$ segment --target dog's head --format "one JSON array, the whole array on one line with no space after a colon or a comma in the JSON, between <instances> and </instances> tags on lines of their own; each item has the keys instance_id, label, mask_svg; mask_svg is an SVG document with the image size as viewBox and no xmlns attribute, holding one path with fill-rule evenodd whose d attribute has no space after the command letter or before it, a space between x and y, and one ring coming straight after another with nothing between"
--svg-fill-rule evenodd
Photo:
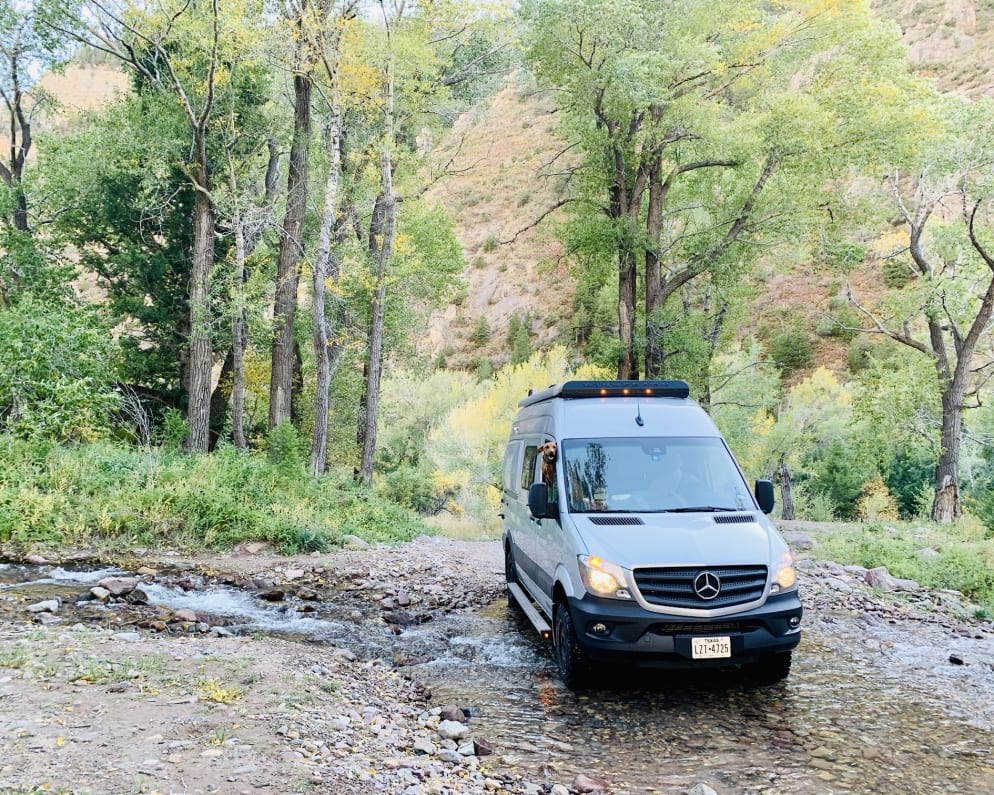
<instances>
[{"instance_id":1,"label":"dog's head","mask_svg":"<svg viewBox=\"0 0 994 795\"><path fill-rule=\"evenodd\" d=\"M557 446L556 442L548 441L538 448L543 457L543 461L548 464L551 464L555 462L557 455Z\"/></svg>"}]
</instances>

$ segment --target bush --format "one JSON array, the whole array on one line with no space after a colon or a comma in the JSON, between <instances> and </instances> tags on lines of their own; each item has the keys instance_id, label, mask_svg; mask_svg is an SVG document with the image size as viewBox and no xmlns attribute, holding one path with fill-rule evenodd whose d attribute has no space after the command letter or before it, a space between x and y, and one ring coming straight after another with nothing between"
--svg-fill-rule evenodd
<instances>
[{"instance_id":1,"label":"bush","mask_svg":"<svg viewBox=\"0 0 994 795\"><path fill-rule=\"evenodd\" d=\"M117 378L115 366L117 347L108 328L93 310L62 303L50 304L27 296L8 310L0 310L0 431L7 430L21 437L40 437L66 441L85 441L108 435L112 427L114 413L120 401L114 388Z\"/></svg>"},{"instance_id":2,"label":"bush","mask_svg":"<svg viewBox=\"0 0 994 795\"><path fill-rule=\"evenodd\" d=\"M810 365L813 356L814 346L810 335L799 326L792 329L783 331L775 335L769 342L769 352L776 365L787 374Z\"/></svg>"},{"instance_id":3,"label":"bush","mask_svg":"<svg viewBox=\"0 0 994 795\"><path fill-rule=\"evenodd\" d=\"M373 542L399 542L431 531L409 510L355 485L349 477L327 476L319 480L302 477L300 470L287 470L290 454L271 463L266 455L222 447L210 455L197 456L161 449L143 451L106 441L69 447L38 440L22 440L8 434L0 437L0 456L6 463L0 471L0 541L57 546L84 544L122 549L134 544L222 550L247 541L264 541L287 553L320 550L337 544L345 534L354 534Z\"/></svg>"}]
</instances>

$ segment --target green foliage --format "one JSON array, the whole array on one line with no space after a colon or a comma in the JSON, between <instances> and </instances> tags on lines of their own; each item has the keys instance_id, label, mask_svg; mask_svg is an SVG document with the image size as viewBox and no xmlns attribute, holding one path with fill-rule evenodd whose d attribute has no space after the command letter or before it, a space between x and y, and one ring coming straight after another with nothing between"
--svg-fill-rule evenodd
<instances>
[{"instance_id":1,"label":"green foliage","mask_svg":"<svg viewBox=\"0 0 994 795\"><path fill-rule=\"evenodd\" d=\"M531 343L531 320L528 314L515 312L510 319L508 330L507 341L510 352L509 362L512 366L522 364L528 360L532 354Z\"/></svg>"},{"instance_id":2,"label":"green foliage","mask_svg":"<svg viewBox=\"0 0 994 795\"><path fill-rule=\"evenodd\" d=\"M480 347L484 346L490 340L491 334L490 325L485 315L481 315L478 319L471 335L471 340L475 346Z\"/></svg>"},{"instance_id":3,"label":"green foliage","mask_svg":"<svg viewBox=\"0 0 994 795\"><path fill-rule=\"evenodd\" d=\"M0 455L6 463L0 474L0 540L24 544L42 543L54 546L85 543L119 548L128 544L159 544L196 549L226 549L247 541L264 541L287 553L318 550L339 544L343 535L354 534L371 541L399 542L430 531L405 508L358 488L349 477L330 475L315 481L270 462L266 455L245 453L224 446L209 456L192 456L169 450L140 451L106 442L64 447L40 440L25 440L0 435Z\"/></svg>"},{"instance_id":4,"label":"green foliage","mask_svg":"<svg viewBox=\"0 0 994 795\"><path fill-rule=\"evenodd\" d=\"M793 327L779 332L772 337L769 342L769 350L771 357L777 366L787 375L797 370L805 368L811 362L814 350L813 340L803 325L798 324Z\"/></svg>"},{"instance_id":5,"label":"green foliage","mask_svg":"<svg viewBox=\"0 0 994 795\"><path fill-rule=\"evenodd\" d=\"M833 439L828 444L811 449L802 464L811 479L805 482L811 492L825 498L831 504L834 516L844 519L858 518L858 500L862 496L864 485L877 473L872 463L868 461L861 448L848 439Z\"/></svg>"},{"instance_id":6,"label":"green foliage","mask_svg":"<svg viewBox=\"0 0 994 795\"><path fill-rule=\"evenodd\" d=\"M36 436L60 440L87 440L106 435L112 427L114 411L120 402L114 387L116 380L116 348L107 325L96 311L64 303L47 303L25 296L8 311L0 310L0 428L22 437Z\"/></svg>"},{"instance_id":7,"label":"green foliage","mask_svg":"<svg viewBox=\"0 0 994 795\"><path fill-rule=\"evenodd\" d=\"M507 436L520 399L525 396L530 388L541 387L573 378L609 378L607 373L589 365L574 366L568 359L564 348L557 347L545 353L536 353L523 364L504 367L490 380L481 384L471 397L454 404L428 436L427 454L436 475L436 481L454 494L456 503L477 521L485 522L495 513L499 491L500 468Z\"/></svg>"},{"instance_id":8,"label":"green foliage","mask_svg":"<svg viewBox=\"0 0 994 795\"><path fill-rule=\"evenodd\" d=\"M994 540L984 537L973 524L962 521L955 525L947 525L940 527L874 523L832 533L824 542L824 552L827 557L845 564L855 564L870 568L885 566L893 576L915 580L926 587L958 590L990 610L994 605ZM921 555L923 548L938 551L938 556Z\"/></svg>"},{"instance_id":9,"label":"green foliage","mask_svg":"<svg viewBox=\"0 0 994 795\"><path fill-rule=\"evenodd\" d=\"M185 439L189 436L189 425L181 412L173 408L169 408L164 413L158 436L160 444L167 449L176 450L181 448Z\"/></svg>"},{"instance_id":10,"label":"green foliage","mask_svg":"<svg viewBox=\"0 0 994 795\"><path fill-rule=\"evenodd\" d=\"M285 475L290 476L303 476L304 470L306 453L303 441L299 435L297 430L290 420L283 420L269 432L266 444L267 459Z\"/></svg>"}]
</instances>

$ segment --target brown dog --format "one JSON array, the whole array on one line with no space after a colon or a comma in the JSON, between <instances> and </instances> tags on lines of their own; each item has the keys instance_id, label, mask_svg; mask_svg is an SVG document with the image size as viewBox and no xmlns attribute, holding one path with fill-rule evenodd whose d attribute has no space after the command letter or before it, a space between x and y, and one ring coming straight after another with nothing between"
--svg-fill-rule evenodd
<instances>
[{"instance_id":1,"label":"brown dog","mask_svg":"<svg viewBox=\"0 0 994 795\"><path fill-rule=\"evenodd\" d=\"M555 464L557 456L557 445L554 441L549 441L539 447L538 449L542 456L541 470L543 482L551 488L555 481Z\"/></svg>"}]
</instances>

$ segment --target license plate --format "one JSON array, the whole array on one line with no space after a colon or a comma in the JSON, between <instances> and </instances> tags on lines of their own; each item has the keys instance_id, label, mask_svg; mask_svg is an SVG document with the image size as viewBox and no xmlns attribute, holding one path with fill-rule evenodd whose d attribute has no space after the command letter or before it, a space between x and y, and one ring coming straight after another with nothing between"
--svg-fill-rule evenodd
<instances>
[{"instance_id":1,"label":"license plate","mask_svg":"<svg viewBox=\"0 0 994 795\"><path fill-rule=\"evenodd\" d=\"M692 659L712 659L727 658L731 657L731 646L730 637L695 637L691 639L692 647Z\"/></svg>"}]
</instances>

